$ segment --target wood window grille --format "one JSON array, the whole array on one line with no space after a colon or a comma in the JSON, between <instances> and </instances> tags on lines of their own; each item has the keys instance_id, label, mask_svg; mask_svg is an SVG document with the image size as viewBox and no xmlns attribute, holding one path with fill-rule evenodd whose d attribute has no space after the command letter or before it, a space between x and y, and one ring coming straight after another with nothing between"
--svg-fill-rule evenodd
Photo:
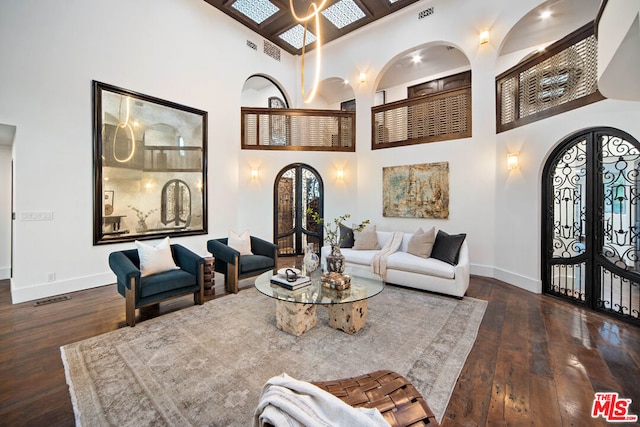
<instances>
[{"instance_id":1,"label":"wood window grille","mask_svg":"<svg viewBox=\"0 0 640 427\"><path fill-rule=\"evenodd\" d=\"M551 45L544 51L536 54L496 78L496 98L497 133L501 132L577 108L604 99L597 87L597 41L594 35L594 26L591 22L566 37Z\"/></svg>"},{"instance_id":2,"label":"wood window grille","mask_svg":"<svg viewBox=\"0 0 640 427\"><path fill-rule=\"evenodd\" d=\"M378 149L471 137L471 87L470 83L465 87L443 91L378 106L372 107L372 149Z\"/></svg>"},{"instance_id":3,"label":"wood window grille","mask_svg":"<svg viewBox=\"0 0 640 427\"><path fill-rule=\"evenodd\" d=\"M250 108L242 107L241 112L241 149L276 150L338 151L355 152L355 112L351 111L299 109L284 109ZM279 129L271 129L275 125Z\"/></svg>"}]
</instances>

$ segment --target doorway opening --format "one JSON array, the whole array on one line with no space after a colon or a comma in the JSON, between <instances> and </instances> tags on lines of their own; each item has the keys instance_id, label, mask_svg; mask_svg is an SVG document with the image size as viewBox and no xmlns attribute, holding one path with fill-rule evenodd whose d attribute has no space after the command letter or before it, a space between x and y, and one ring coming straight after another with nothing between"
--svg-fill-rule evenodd
<instances>
[{"instance_id":1,"label":"doorway opening","mask_svg":"<svg viewBox=\"0 0 640 427\"><path fill-rule=\"evenodd\" d=\"M323 218L323 196L324 192L322 179L319 173L309 165L296 163L285 167L277 174L274 185L274 241L278 246L278 256L298 256L304 254L304 248L310 243L314 245L314 251L319 251L323 241L323 227L312 220L312 216L309 212L317 212L319 216Z\"/></svg>"},{"instance_id":2,"label":"doorway opening","mask_svg":"<svg viewBox=\"0 0 640 427\"><path fill-rule=\"evenodd\" d=\"M584 130L572 135L560 143L550 156L543 170L542 257L543 292L569 300L575 303L640 325L640 143L630 135L618 129L601 127Z\"/></svg>"}]
</instances>

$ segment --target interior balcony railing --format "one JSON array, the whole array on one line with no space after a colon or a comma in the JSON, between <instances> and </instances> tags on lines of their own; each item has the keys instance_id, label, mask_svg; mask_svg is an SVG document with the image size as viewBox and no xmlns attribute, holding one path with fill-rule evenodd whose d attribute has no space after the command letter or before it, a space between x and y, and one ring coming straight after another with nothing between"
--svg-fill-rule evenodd
<instances>
[{"instance_id":1,"label":"interior balcony railing","mask_svg":"<svg viewBox=\"0 0 640 427\"><path fill-rule=\"evenodd\" d=\"M470 84L466 87L442 91L435 94L430 94L372 107L372 149L377 149L455 139L471 137L471 88Z\"/></svg>"},{"instance_id":2,"label":"interior balcony railing","mask_svg":"<svg viewBox=\"0 0 640 427\"><path fill-rule=\"evenodd\" d=\"M284 109L252 108L242 107L241 112L241 149L276 150L336 151L355 152L355 111L297 109Z\"/></svg>"},{"instance_id":3,"label":"interior balcony railing","mask_svg":"<svg viewBox=\"0 0 640 427\"><path fill-rule=\"evenodd\" d=\"M496 80L496 121L498 133L577 108L604 99L597 88L597 41L594 35L594 23L589 23L572 33L498 76Z\"/></svg>"}]
</instances>

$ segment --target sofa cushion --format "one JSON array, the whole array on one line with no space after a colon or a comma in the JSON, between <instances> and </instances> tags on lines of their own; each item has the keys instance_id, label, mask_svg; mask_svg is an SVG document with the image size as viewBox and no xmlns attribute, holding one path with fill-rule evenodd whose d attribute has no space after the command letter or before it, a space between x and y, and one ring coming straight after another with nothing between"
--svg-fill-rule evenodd
<instances>
[{"instance_id":1,"label":"sofa cushion","mask_svg":"<svg viewBox=\"0 0 640 427\"><path fill-rule=\"evenodd\" d=\"M251 244L251 238L248 230L245 230L243 233L239 234L230 229L228 239L228 246L240 252L240 255L252 255Z\"/></svg>"},{"instance_id":2,"label":"sofa cushion","mask_svg":"<svg viewBox=\"0 0 640 427\"><path fill-rule=\"evenodd\" d=\"M429 258L431 254L435 240L435 230L433 227L425 233L420 227L418 230L411 238L408 243L407 252L413 255L418 256L424 258Z\"/></svg>"},{"instance_id":3,"label":"sofa cushion","mask_svg":"<svg viewBox=\"0 0 640 427\"><path fill-rule=\"evenodd\" d=\"M391 269L411 272L421 274L451 279L455 279L455 267L449 264L433 258L427 258L427 259L404 252L395 252L388 257L387 262L387 269Z\"/></svg>"},{"instance_id":4,"label":"sofa cushion","mask_svg":"<svg viewBox=\"0 0 640 427\"><path fill-rule=\"evenodd\" d=\"M340 243L340 248L352 248L354 244L354 234L353 229L346 226L342 224L339 225Z\"/></svg>"},{"instance_id":5,"label":"sofa cushion","mask_svg":"<svg viewBox=\"0 0 640 427\"><path fill-rule=\"evenodd\" d=\"M347 263L362 265L371 265L372 260L375 254L377 254L380 250L363 250L343 249L341 251Z\"/></svg>"},{"instance_id":6,"label":"sofa cushion","mask_svg":"<svg viewBox=\"0 0 640 427\"><path fill-rule=\"evenodd\" d=\"M353 248L355 250L373 250L380 249L378 242L375 225L368 225L361 231L357 231L354 226L354 234L355 242Z\"/></svg>"},{"instance_id":7,"label":"sofa cushion","mask_svg":"<svg viewBox=\"0 0 640 427\"><path fill-rule=\"evenodd\" d=\"M169 237L167 235L161 242L154 246L136 240L135 244L137 248L140 262L141 277L144 277L172 270L179 269L173 258L171 250Z\"/></svg>"},{"instance_id":8,"label":"sofa cushion","mask_svg":"<svg viewBox=\"0 0 640 427\"><path fill-rule=\"evenodd\" d=\"M431 257L448 263L452 265L457 265L461 246L466 238L466 234L450 235L443 231L439 230L432 250Z\"/></svg>"},{"instance_id":9,"label":"sofa cushion","mask_svg":"<svg viewBox=\"0 0 640 427\"><path fill-rule=\"evenodd\" d=\"M239 274L250 273L259 270L267 270L271 268L275 268L274 259L266 256L258 255L243 255L239 257Z\"/></svg>"},{"instance_id":10,"label":"sofa cushion","mask_svg":"<svg viewBox=\"0 0 640 427\"><path fill-rule=\"evenodd\" d=\"M177 269L169 271L159 274L143 277L140 282L141 287L140 298L143 298L194 285L196 285L196 277L186 271Z\"/></svg>"}]
</instances>

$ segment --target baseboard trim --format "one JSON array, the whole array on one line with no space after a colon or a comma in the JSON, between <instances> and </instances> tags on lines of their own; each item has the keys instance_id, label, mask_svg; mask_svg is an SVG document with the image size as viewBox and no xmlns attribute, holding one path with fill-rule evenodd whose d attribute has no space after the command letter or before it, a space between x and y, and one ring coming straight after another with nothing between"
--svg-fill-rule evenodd
<instances>
[{"instance_id":1,"label":"baseboard trim","mask_svg":"<svg viewBox=\"0 0 640 427\"><path fill-rule=\"evenodd\" d=\"M476 275L494 278L509 284L536 294L540 294L542 291L542 284L541 280L528 277L502 269L490 266L473 264L470 267L470 273Z\"/></svg>"},{"instance_id":2,"label":"baseboard trim","mask_svg":"<svg viewBox=\"0 0 640 427\"><path fill-rule=\"evenodd\" d=\"M533 293L540 294L542 293L542 282L541 280L528 277L515 273L501 269L495 268L495 273L493 277L497 279L513 285Z\"/></svg>"},{"instance_id":3,"label":"baseboard trim","mask_svg":"<svg viewBox=\"0 0 640 427\"><path fill-rule=\"evenodd\" d=\"M13 282L11 286L12 303L16 304L40 299L102 286L112 283L116 281L114 274L109 272L88 276L74 278L66 280L60 280L33 285L25 287L15 287Z\"/></svg>"},{"instance_id":4,"label":"baseboard trim","mask_svg":"<svg viewBox=\"0 0 640 427\"><path fill-rule=\"evenodd\" d=\"M11 277L11 269L10 267L6 267L4 268L0 268L0 280L10 279Z\"/></svg>"},{"instance_id":5,"label":"baseboard trim","mask_svg":"<svg viewBox=\"0 0 640 427\"><path fill-rule=\"evenodd\" d=\"M69 279L43 283L25 287L16 288L12 282L11 287L12 303L16 304L83 290L102 286L112 283L116 281L114 274L110 272L105 273ZM528 291L534 293L540 294L542 290L542 281L505 270L485 265L470 264L470 273L475 275L494 278ZM0 269L0 275L4 270Z\"/></svg>"}]
</instances>

